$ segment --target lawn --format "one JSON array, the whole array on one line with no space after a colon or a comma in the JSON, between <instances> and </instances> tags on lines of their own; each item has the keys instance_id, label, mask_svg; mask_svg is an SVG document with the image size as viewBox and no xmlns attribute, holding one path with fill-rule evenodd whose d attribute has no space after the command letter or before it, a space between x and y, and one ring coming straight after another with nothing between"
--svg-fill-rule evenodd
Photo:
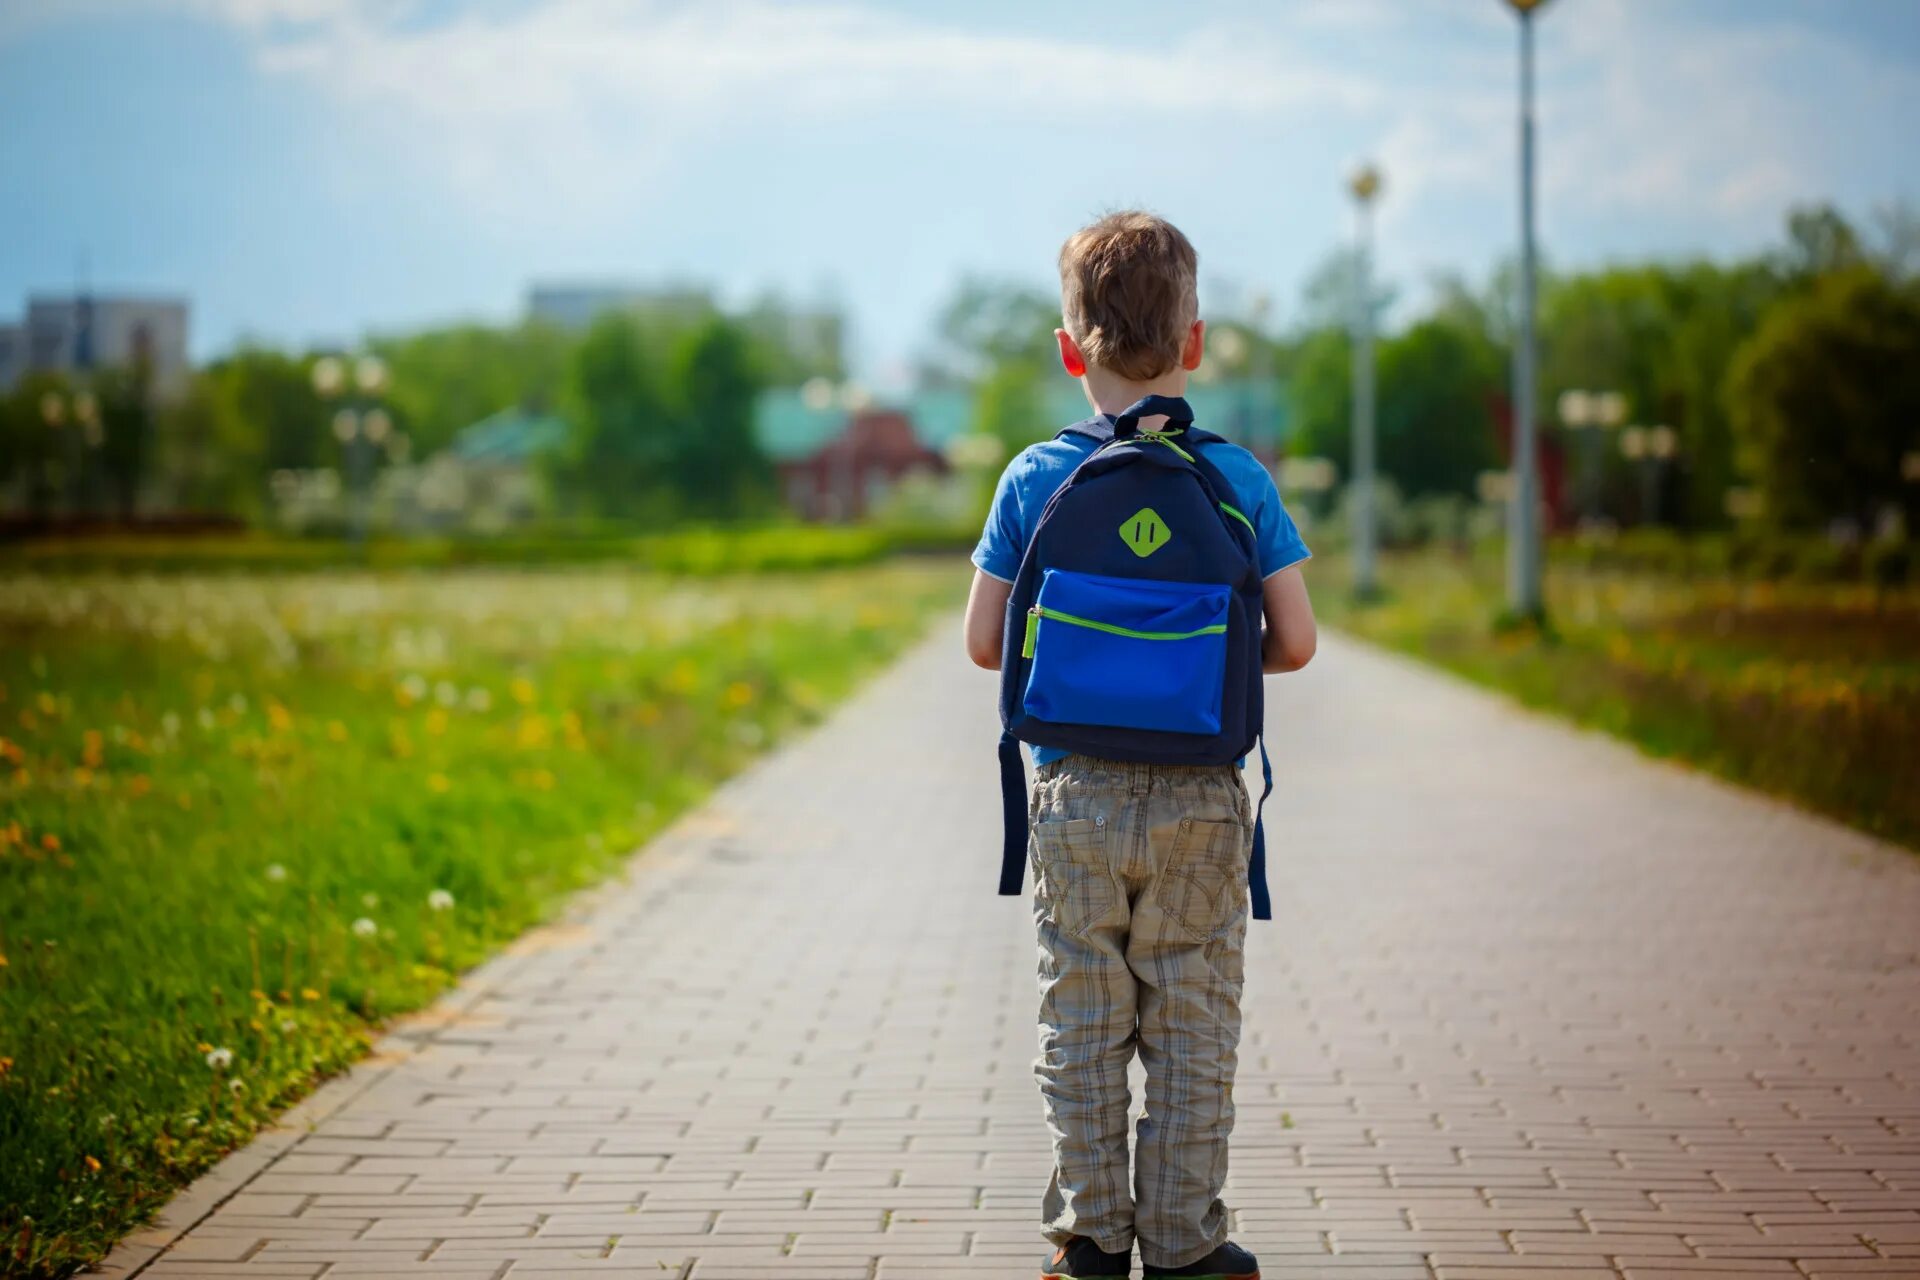
<instances>
[{"instance_id":1,"label":"lawn","mask_svg":"<svg viewBox=\"0 0 1920 1280\"><path fill-rule=\"evenodd\" d=\"M1789 798L1889 839L1920 848L1920 591L1855 584L1747 581L1723 575L1604 571L1556 561L1547 576L1550 635L1494 630L1502 597L1502 564L1491 548L1466 557L1439 550L1389 554L1382 564L1383 601L1356 607L1346 590L1348 565L1331 556L1314 567L1316 605L1325 620L1393 648L1422 657L1523 700L1631 740L1652 754L1679 759L1723 777Z\"/></svg>"},{"instance_id":2,"label":"lawn","mask_svg":"<svg viewBox=\"0 0 1920 1280\"><path fill-rule=\"evenodd\" d=\"M957 600L965 579L946 564L893 562L777 577L671 578L619 569L340 571L132 576L19 573L0 579L0 1152L0 1275L63 1275L92 1257L290 1102L364 1052L383 1017L427 1003L462 971L551 911L569 892L609 874L631 849L778 737L811 720Z\"/></svg>"}]
</instances>

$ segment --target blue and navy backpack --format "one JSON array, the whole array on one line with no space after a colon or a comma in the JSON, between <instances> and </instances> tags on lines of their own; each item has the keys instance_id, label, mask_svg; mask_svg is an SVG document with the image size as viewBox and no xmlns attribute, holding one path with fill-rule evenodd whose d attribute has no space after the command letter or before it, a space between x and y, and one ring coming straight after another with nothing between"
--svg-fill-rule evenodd
<instances>
[{"instance_id":1,"label":"blue and navy backpack","mask_svg":"<svg viewBox=\"0 0 1920 1280\"><path fill-rule=\"evenodd\" d=\"M1006 829L999 893L1019 894L1023 880L1028 832L1025 776L1018 743L1023 742L1119 761L1194 765L1233 764L1252 750L1262 732L1262 583L1252 523L1200 446L1223 439L1192 426L1193 414L1184 399L1149 395L1111 421L1099 416L1063 429L1098 442L1045 506L1012 587L1003 640L1000 761ZM1270 920L1263 825L1257 818L1249 879L1253 917ZM1157 414L1168 417L1163 430L1141 432L1138 421ZM1263 802L1272 788L1271 769L1262 743Z\"/></svg>"}]
</instances>

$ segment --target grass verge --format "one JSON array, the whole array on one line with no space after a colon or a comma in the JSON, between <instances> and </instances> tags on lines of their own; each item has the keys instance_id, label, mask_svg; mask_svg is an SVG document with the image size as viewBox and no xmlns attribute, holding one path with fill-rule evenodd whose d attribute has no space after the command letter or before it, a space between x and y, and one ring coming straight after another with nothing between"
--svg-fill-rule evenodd
<instances>
[{"instance_id":1,"label":"grass verge","mask_svg":"<svg viewBox=\"0 0 1920 1280\"><path fill-rule=\"evenodd\" d=\"M897 562L797 577L694 581L619 570L331 572L129 578L16 574L0 597L0 1152L0 1275L59 1276L88 1261L289 1103L362 1054L382 1018L427 1003L465 969L548 913L569 892L606 875L630 849L783 733L810 720L915 636L933 611L957 602L965 580L947 565Z\"/></svg>"},{"instance_id":2,"label":"grass verge","mask_svg":"<svg viewBox=\"0 0 1920 1280\"><path fill-rule=\"evenodd\" d=\"M1653 755L1679 759L1723 777L1789 798L1885 838L1920 848L1920 789L1913 785L1913 762L1920 757L1920 591L1857 585L1753 581L1553 564L1547 580L1548 629L1496 627L1502 600L1502 567L1496 551L1466 557L1437 550L1391 554L1382 562L1383 597L1371 605L1356 605L1343 589L1349 568L1336 556L1315 565L1316 606L1325 620L1362 637L1431 661L1522 700L1632 741Z\"/></svg>"}]
</instances>

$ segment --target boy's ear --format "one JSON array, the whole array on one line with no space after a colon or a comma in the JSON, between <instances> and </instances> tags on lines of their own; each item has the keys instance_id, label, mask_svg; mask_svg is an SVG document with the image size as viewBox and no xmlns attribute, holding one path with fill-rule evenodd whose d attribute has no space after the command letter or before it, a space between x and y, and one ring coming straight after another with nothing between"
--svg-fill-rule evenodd
<instances>
[{"instance_id":1,"label":"boy's ear","mask_svg":"<svg viewBox=\"0 0 1920 1280\"><path fill-rule=\"evenodd\" d=\"M1204 353L1204 334L1205 324L1203 320L1195 319L1182 347L1180 366L1190 372L1197 370L1202 361Z\"/></svg>"},{"instance_id":2,"label":"boy's ear","mask_svg":"<svg viewBox=\"0 0 1920 1280\"><path fill-rule=\"evenodd\" d=\"M1064 369L1071 377L1078 378L1084 377L1087 372L1087 363L1072 335L1063 328L1056 328L1054 332L1058 344L1060 361Z\"/></svg>"}]
</instances>

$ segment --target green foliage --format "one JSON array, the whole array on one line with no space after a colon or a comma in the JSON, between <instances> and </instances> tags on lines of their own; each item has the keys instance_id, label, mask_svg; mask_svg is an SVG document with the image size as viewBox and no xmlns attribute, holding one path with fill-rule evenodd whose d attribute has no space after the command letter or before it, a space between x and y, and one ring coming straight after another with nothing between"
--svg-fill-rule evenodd
<instances>
[{"instance_id":1,"label":"green foliage","mask_svg":"<svg viewBox=\"0 0 1920 1280\"><path fill-rule=\"evenodd\" d=\"M1491 406L1500 384L1500 357L1483 335L1439 319L1429 319L1382 344L1378 356L1379 381L1378 446L1382 469L1410 498L1433 494L1473 495L1478 475L1497 462Z\"/></svg>"},{"instance_id":2,"label":"green foliage","mask_svg":"<svg viewBox=\"0 0 1920 1280\"><path fill-rule=\"evenodd\" d=\"M997 364L980 382L975 399L973 429L1000 441L1009 456L1028 445L1047 437L1060 425L1047 421L1044 403L1043 385L1044 374L1040 366L1024 359Z\"/></svg>"},{"instance_id":3,"label":"green foliage","mask_svg":"<svg viewBox=\"0 0 1920 1280\"><path fill-rule=\"evenodd\" d=\"M569 451L555 466L564 488L583 496L594 514L632 520L670 521L688 517L737 517L768 506L770 470L753 430L753 402L763 382L748 339L732 322L714 316L680 335L659 371L649 355L654 346L634 319L615 312L597 320L576 351L568 382L568 414L574 433Z\"/></svg>"},{"instance_id":4,"label":"green foliage","mask_svg":"<svg viewBox=\"0 0 1920 1280\"><path fill-rule=\"evenodd\" d=\"M424 1004L502 943L543 920L568 893L617 869L625 855L767 745L806 723L955 602L963 581L948 565L902 563L793 580L760 577L710 584L616 570L212 576L184 579L17 577L0 596L0 1152L0 1275L68 1275L301 1095L363 1053L383 1018Z\"/></svg>"},{"instance_id":5,"label":"green foliage","mask_svg":"<svg viewBox=\"0 0 1920 1280\"><path fill-rule=\"evenodd\" d=\"M733 516L766 506L770 500L772 472L754 431L754 402L762 382L746 337L736 326L716 317L683 336L673 354L669 381L677 395L675 419L679 428L670 442L665 473L685 512L702 518Z\"/></svg>"},{"instance_id":6,"label":"green foliage","mask_svg":"<svg viewBox=\"0 0 1920 1280\"><path fill-rule=\"evenodd\" d=\"M518 406L533 412L548 412L560 403L573 343L566 333L556 328L532 323L508 328L466 325L376 339L368 345L387 362L391 384L388 400L396 416L404 421L416 456L424 456L447 445L459 431L507 407Z\"/></svg>"},{"instance_id":7,"label":"green foliage","mask_svg":"<svg viewBox=\"0 0 1920 1280\"><path fill-rule=\"evenodd\" d=\"M1807 290L1778 304L1736 356L1725 384L1727 406L1747 463L1759 483L1769 516L1787 527L1810 528L1836 515L1850 516L1869 528L1883 505L1903 506L1910 529L1920 528L1920 487L1902 478L1902 456L1920 449L1920 295L1895 286L1870 269L1856 268L1821 276Z\"/></svg>"},{"instance_id":8,"label":"green foliage","mask_svg":"<svg viewBox=\"0 0 1920 1280\"><path fill-rule=\"evenodd\" d=\"M1376 344L1376 454L1380 471L1407 497L1473 494L1477 475L1497 462L1492 406L1500 384L1500 355L1483 336L1448 319L1433 318ZM1297 438L1296 452L1331 458L1345 473L1351 460L1351 341L1344 331L1328 329L1309 336L1298 354L1291 389Z\"/></svg>"},{"instance_id":9,"label":"green foliage","mask_svg":"<svg viewBox=\"0 0 1920 1280\"><path fill-rule=\"evenodd\" d=\"M1062 323L1058 295L1017 284L968 277L936 317L935 330L942 345L941 366L946 376L966 378L984 375L1005 364L1039 370L1051 367L1057 355L1053 331Z\"/></svg>"}]
</instances>

